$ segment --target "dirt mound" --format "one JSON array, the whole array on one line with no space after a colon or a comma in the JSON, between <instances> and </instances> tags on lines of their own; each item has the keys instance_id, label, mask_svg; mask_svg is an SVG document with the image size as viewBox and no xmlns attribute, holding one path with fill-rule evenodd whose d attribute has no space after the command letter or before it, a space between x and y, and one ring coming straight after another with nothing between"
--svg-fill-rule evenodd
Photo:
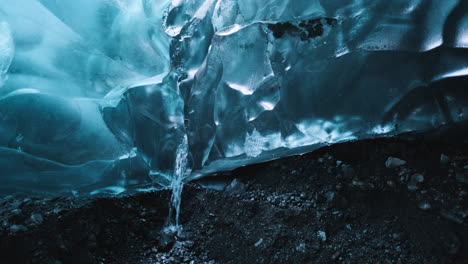
<instances>
[{"instance_id":1,"label":"dirt mound","mask_svg":"<svg viewBox=\"0 0 468 264\"><path fill-rule=\"evenodd\" d=\"M45 199L17 196L3 197L0 201L0 258L3 263L223 263L448 263L468 263L468 146L464 143L450 143L429 139L398 139L394 138L351 142L327 147L306 155L291 157L243 168L186 185L183 195L181 221L184 227L184 237L162 244L160 232L167 216L170 192L162 191L110 198L67 198Z\"/></svg>"}]
</instances>

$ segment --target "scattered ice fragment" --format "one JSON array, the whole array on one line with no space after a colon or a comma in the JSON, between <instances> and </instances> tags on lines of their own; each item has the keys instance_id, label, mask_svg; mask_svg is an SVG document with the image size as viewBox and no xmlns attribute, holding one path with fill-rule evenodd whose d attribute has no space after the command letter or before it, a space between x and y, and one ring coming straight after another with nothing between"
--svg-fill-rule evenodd
<instances>
[{"instance_id":1,"label":"scattered ice fragment","mask_svg":"<svg viewBox=\"0 0 468 264\"><path fill-rule=\"evenodd\" d=\"M367 184L365 182L356 180L353 180L352 183L354 186L364 186Z\"/></svg>"},{"instance_id":2,"label":"scattered ice fragment","mask_svg":"<svg viewBox=\"0 0 468 264\"><path fill-rule=\"evenodd\" d=\"M424 176L422 174L418 173L417 173L413 175L412 174L411 181L415 183L420 183L424 182Z\"/></svg>"},{"instance_id":3,"label":"scattered ice fragment","mask_svg":"<svg viewBox=\"0 0 468 264\"><path fill-rule=\"evenodd\" d=\"M408 184L408 188L410 191L414 191L419 189L419 185L424 182L424 176L422 174L418 173L412 175Z\"/></svg>"},{"instance_id":4,"label":"scattered ice fragment","mask_svg":"<svg viewBox=\"0 0 468 264\"><path fill-rule=\"evenodd\" d=\"M425 210L426 211L431 209L432 208L430 203L428 201L424 201L419 203L419 207L421 210Z\"/></svg>"},{"instance_id":5,"label":"scattered ice fragment","mask_svg":"<svg viewBox=\"0 0 468 264\"><path fill-rule=\"evenodd\" d=\"M398 158L392 157L390 157L386 160L385 165L388 168L396 168L402 166L406 164L406 161L402 160Z\"/></svg>"},{"instance_id":6,"label":"scattered ice fragment","mask_svg":"<svg viewBox=\"0 0 468 264\"><path fill-rule=\"evenodd\" d=\"M64 211L65 211L65 209L58 207L56 208L54 208L52 212L55 214L58 214Z\"/></svg>"},{"instance_id":7,"label":"scattered ice fragment","mask_svg":"<svg viewBox=\"0 0 468 264\"><path fill-rule=\"evenodd\" d=\"M247 188L247 185L241 182L236 178L237 179L232 180L232 181L224 190L226 194L230 195L234 195L244 193Z\"/></svg>"},{"instance_id":8,"label":"scattered ice fragment","mask_svg":"<svg viewBox=\"0 0 468 264\"><path fill-rule=\"evenodd\" d=\"M36 214L32 214L31 217L32 222L38 225L42 224L43 220L43 218L41 214L35 213Z\"/></svg>"},{"instance_id":9,"label":"scattered ice fragment","mask_svg":"<svg viewBox=\"0 0 468 264\"><path fill-rule=\"evenodd\" d=\"M263 238L260 238L254 245L256 246L254 247L259 247L263 242L264 241Z\"/></svg>"},{"instance_id":10,"label":"scattered ice fragment","mask_svg":"<svg viewBox=\"0 0 468 264\"><path fill-rule=\"evenodd\" d=\"M14 209L10 212L14 215L21 215L22 214L22 210L20 209Z\"/></svg>"},{"instance_id":11,"label":"scattered ice fragment","mask_svg":"<svg viewBox=\"0 0 468 264\"><path fill-rule=\"evenodd\" d=\"M446 165L450 162L450 158L446 155L445 154L441 154L440 158L440 162L442 165Z\"/></svg>"},{"instance_id":12,"label":"scattered ice fragment","mask_svg":"<svg viewBox=\"0 0 468 264\"><path fill-rule=\"evenodd\" d=\"M328 191L325 195L327 202L332 202L335 198L335 192L332 191Z\"/></svg>"},{"instance_id":13,"label":"scattered ice fragment","mask_svg":"<svg viewBox=\"0 0 468 264\"><path fill-rule=\"evenodd\" d=\"M401 240L402 236L402 233L393 233L392 236L393 239L397 240Z\"/></svg>"},{"instance_id":14,"label":"scattered ice fragment","mask_svg":"<svg viewBox=\"0 0 468 264\"><path fill-rule=\"evenodd\" d=\"M305 253L306 249L306 245L305 243L301 243L296 247L296 251L303 253Z\"/></svg>"},{"instance_id":15,"label":"scattered ice fragment","mask_svg":"<svg viewBox=\"0 0 468 264\"><path fill-rule=\"evenodd\" d=\"M26 231L29 229L23 225L13 225L10 227L10 231L14 233L19 232Z\"/></svg>"},{"instance_id":16,"label":"scattered ice fragment","mask_svg":"<svg viewBox=\"0 0 468 264\"><path fill-rule=\"evenodd\" d=\"M319 238L323 241L321 242L325 242L327 239L327 235L325 231L318 231L318 234Z\"/></svg>"}]
</instances>

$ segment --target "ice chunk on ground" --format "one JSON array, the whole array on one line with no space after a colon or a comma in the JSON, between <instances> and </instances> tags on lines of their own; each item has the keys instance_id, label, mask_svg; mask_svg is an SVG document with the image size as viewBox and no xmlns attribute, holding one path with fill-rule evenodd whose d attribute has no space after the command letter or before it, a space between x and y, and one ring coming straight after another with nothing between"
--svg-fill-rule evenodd
<instances>
[{"instance_id":1,"label":"ice chunk on ground","mask_svg":"<svg viewBox=\"0 0 468 264\"><path fill-rule=\"evenodd\" d=\"M406 161L393 157L390 157L386 160L385 165L388 168L396 168L402 166L406 164Z\"/></svg>"}]
</instances>

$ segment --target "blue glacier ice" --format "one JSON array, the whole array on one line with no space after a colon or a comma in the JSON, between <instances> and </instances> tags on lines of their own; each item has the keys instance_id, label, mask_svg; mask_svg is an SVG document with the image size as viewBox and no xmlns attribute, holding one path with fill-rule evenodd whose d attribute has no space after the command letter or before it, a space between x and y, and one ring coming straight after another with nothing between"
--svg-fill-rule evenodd
<instances>
[{"instance_id":1,"label":"blue glacier ice","mask_svg":"<svg viewBox=\"0 0 468 264\"><path fill-rule=\"evenodd\" d=\"M0 166L3 192L20 191L47 194L77 193L81 194L116 193L166 187L216 172L313 150L321 146L354 139L388 136L410 131L423 131L444 125L468 121L468 2L464 0L350 0L344 1L298 0L3 0L0 4Z\"/></svg>"}]
</instances>

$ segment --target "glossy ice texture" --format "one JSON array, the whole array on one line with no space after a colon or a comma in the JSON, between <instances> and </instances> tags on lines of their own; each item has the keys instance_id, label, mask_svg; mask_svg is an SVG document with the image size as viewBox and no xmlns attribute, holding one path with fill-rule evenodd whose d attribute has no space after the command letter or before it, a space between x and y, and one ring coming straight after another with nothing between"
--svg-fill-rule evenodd
<instances>
[{"instance_id":1,"label":"glossy ice texture","mask_svg":"<svg viewBox=\"0 0 468 264\"><path fill-rule=\"evenodd\" d=\"M0 161L2 189L56 194L69 192L89 194L104 192L119 193L125 191L169 186L179 162L176 153L184 142L188 143L187 165L192 171L190 178L311 150L323 145L359 138L392 135L408 131L425 130L467 120L468 106L468 2L463 0L358 0L336 1L314 0L66 0L14 0L0 3Z\"/></svg>"}]
</instances>

